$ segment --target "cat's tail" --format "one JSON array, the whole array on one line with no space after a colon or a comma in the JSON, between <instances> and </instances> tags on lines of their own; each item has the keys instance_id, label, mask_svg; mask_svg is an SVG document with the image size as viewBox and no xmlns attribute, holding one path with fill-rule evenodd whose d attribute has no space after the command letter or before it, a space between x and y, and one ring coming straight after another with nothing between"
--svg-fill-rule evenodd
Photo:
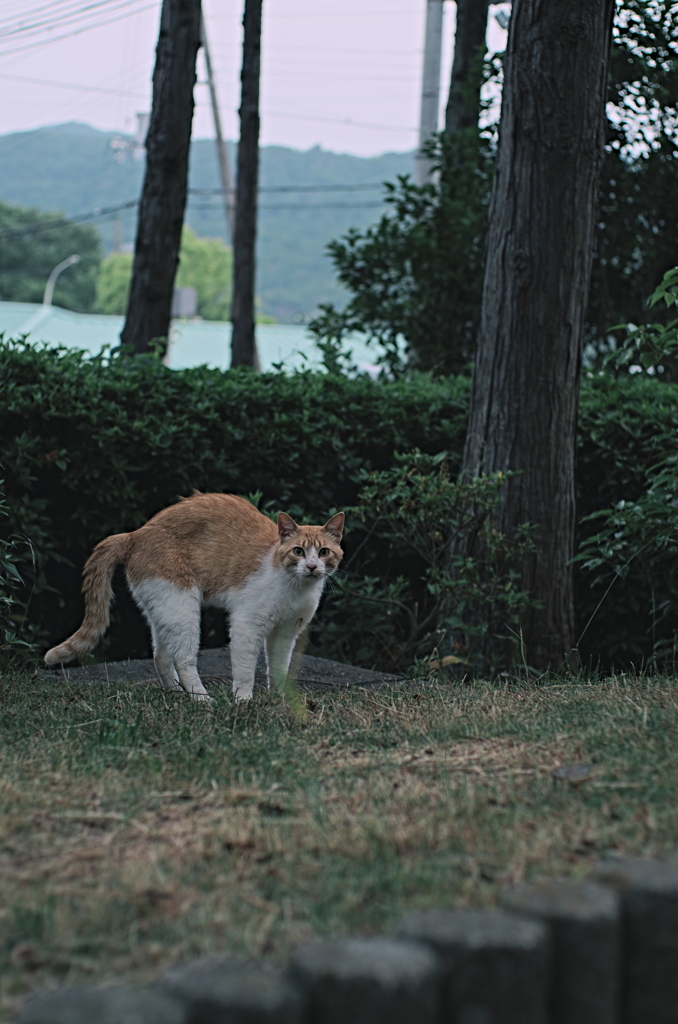
<instances>
[{"instance_id":1,"label":"cat's tail","mask_svg":"<svg viewBox=\"0 0 678 1024\"><path fill-rule=\"evenodd\" d=\"M109 608L113 595L111 583L114 572L118 565L127 561L131 538L131 534L124 533L107 537L95 547L83 570L83 592L85 600L85 614L82 624L76 632L61 644L50 649L45 655L45 663L49 666L57 665L87 653L93 649L109 624Z\"/></svg>"}]
</instances>

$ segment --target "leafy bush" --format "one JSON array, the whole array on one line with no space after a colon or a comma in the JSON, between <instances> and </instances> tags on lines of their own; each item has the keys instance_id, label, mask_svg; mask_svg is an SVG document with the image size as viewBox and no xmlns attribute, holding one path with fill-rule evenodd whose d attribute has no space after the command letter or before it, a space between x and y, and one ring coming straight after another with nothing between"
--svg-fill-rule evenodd
<instances>
[{"instance_id":1,"label":"leafy bush","mask_svg":"<svg viewBox=\"0 0 678 1024\"><path fill-rule=\"evenodd\" d=\"M8 530L28 535L35 551L35 564L27 555L18 563L27 594L32 593L29 615L31 635L47 643L64 636L79 623L81 567L93 545L107 534L135 529L161 508L196 489L250 494L261 490L263 500L312 521L357 501L362 471L389 468L395 451L418 447L424 451L461 450L468 397L467 380L432 381L423 375L399 382L378 382L308 372L292 375L194 369L173 372L151 357L107 361L77 352L42 348L20 341L0 343L0 425L10 518ZM147 651L146 631L136 612L121 596L106 652Z\"/></svg>"},{"instance_id":2,"label":"leafy bush","mask_svg":"<svg viewBox=\"0 0 678 1024\"><path fill-rule=\"evenodd\" d=\"M350 231L327 247L339 280L350 294L343 310L326 303L310 327L325 343L355 329L383 344L392 363L398 359L397 338L405 341L411 365L444 373L463 371L474 351L482 296L485 237L496 141L497 86L501 84L501 58L497 54L485 64L484 79L492 84L478 114L483 130L467 129L438 149L441 174L435 183L416 187L405 175L386 187L389 212L370 228ZM617 0L611 54L606 144L601 176L586 324L587 353L592 360L607 349L611 324L620 321L644 322L646 296L675 258L678 235L678 208L674 199L678 185L678 107L678 8L674 0Z\"/></svg>"},{"instance_id":3,"label":"leafy bush","mask_svg":"<svg viewBox=\"0 0 678 1024\"><path fill-rule=\"evenodd\" d=\"M17 624L24 620L23 609L17 599L17 591L24 583L17 567L18 539L11 536L4 538L0 535L0 670L6 667L13 654L20 652L27 653L31 645L19 639L16 634ZM7 519L9 515L3 492L4 481L0 480L0 521Z\"/></svg>"},{"instance_id":4,"label":"leafy bush","mask_svg":"<svg viewBox=\"0 0 678 1024\"><path fill-rule=\"evenodd\" d=\"M74 223L61 214L44 212L0 202L0 300L37 303L42 302L48 276L56 265L72 254L80 255L80 261L58 277L54 292L54 305L82 312L91 311L95 296L95 283L101 260L101 246L97 231L93 226Z\"/></svg>"},{"instance_id":5,"label":"leafy bush","mask_svg":"<svg viewBox=\"0 0 678 1024\"><path fill-rule=\"evenodd\" d=\"M676 453L676 415L657 432L657 407L675 407L678 397L676 378L678 350L678 318L665 323L630 329L620 347L608 357L607 364L615 369L630 367L643 376L646 392L653 400L652 414L645 428L656 431L647 444L645 458L650 465L637 486L627 484L622 496L606 508L591 512L581 525L587 532L578 557L585 577L590 579L602 605L617 607L623 594L623 610L607 655L622 660L638 659L675 660L676 646L675 610L678 597L678 459ZM649 300L652 308L662 301L667 308L678 306L678 273L677 269L668 272ZM651 411L647 408L636 410L636 418ZM599 613L593 608L592 615L598 616L597 629L601 625Z\"/></svg>"},{"instance_id":6,"label":"leafy bush","mask_svg":"<svg viewBox=\"0 0 678 1024\"><path fill-rule=\"evenodd\" d=\"M194 287L197 292L197 314L208 320L228 320L230 316L230 297L232 285L232 252L220 239L200 238L187 226L183 228L176 287ZM126 311L133 264L133 254L126 252L113 252L103 260L96 284L96 308L100 313L123 315Z\"/></svg>"},{"instance_id":7,"label":"leafy bush","mask_svg":"<svg viewBox=\"0 0 678 1024\"><path fill-rule=\"evenodd\" d=\"M466 368L472 358L479 319L484 257L484 242L493 163L490 141L472 131L461 134L455 154L463 156L433 183L417 187L404 175L395 185L386 183L385 200L391 210L375 225L362 232L351 230L340 240L332 241L327 248L341 282L352 296L341 312L330 304L321 305L321 312L310 322L310 329L321 342L337 340L354 331L361 331L384 347L391 368L400 364L404 339L411 365L444 373L459 372ZM445 150L435 157L445 167Z\"/></svg>"},{"instance_id":8,"label":"leafy bush","mask_svg":"<svg viewBox=\"0 0 678 1024\"><path fill-rule=\"evenodd\" d=\"M396 671L407 670L418 657L430 660L433 654L453 647L455 652L443 658L444 665L469 665L476 670L495 670L500 666L484 664L482 639L489 634L503 639L507 661L516 661L521 615L530 597L518 588L518 562L532 547L527 527L510 542L491 525L506 476L500 472L467 482L451 478L448 452L427 455L417 451L395 455L395 465L387 470L364 473L358 504L349 511L351 525L365 532L349 570L349 582L340 582L328 619L351 617L355 625L349 637L339 629L339 658L346 659L357 642L367 648L377 640L382 647L381 663ZM454 552L458 542L465 542L463 556Z\"/></svg>"},{"instance_id":9,"label":"leafy bush","mask_svg":"<svg viewBox=\"0 0 678 1024\"><path fill-rule=\"evenodd\" d=\"M366 474L395 472L395 453L419 449L428 457L447 450L450 482L455 478L463 445L469 389L467 377L436 380L417 374L395 381L352 379L334 373L256 374L246 370L224 372L202 368L172 372L150 357L119 361L7 341L0 343L0 432L9 518L0 519L0 538L19 535L30 539L14 548L13 561L24 582L15 597L28 606L20 637L46 644L63 638L80 623L80 570L93 545L109 533L135 529L161 508L196 489L232 491L246 496L261 491L262 508L285 509L306 521L318 521L340 508L352 509L346 539L347 583L353 590L401 600L410 609L420 601L419 621L435 599L423 586L426 563L370 512L379 498L361 500L361 489L372 486ZM649 490L659 462L674 448L678 408L678 389L645 375L615 377L602 372L584 379L580 407L578 465L579 536L583 544L602 530L600 522L586 517L621 501L638 502ZM580 633L596 612L581 644L583 657L622 664L652 654L652 593L634 569L627 578L618 580L604 597L609 581L578 566L576 580ZM392 666L390 649L407 647L408 614L395 606L350 597L329 595L312 637L313 650L362 664ZM112 628L101 652L109 656L148 653L146 629L118 579ZM222 620L207 616L204 640L212 645L226 638ZM397 488L396 477L386 476L383 487Z\"/></svg>"}]
</instances>

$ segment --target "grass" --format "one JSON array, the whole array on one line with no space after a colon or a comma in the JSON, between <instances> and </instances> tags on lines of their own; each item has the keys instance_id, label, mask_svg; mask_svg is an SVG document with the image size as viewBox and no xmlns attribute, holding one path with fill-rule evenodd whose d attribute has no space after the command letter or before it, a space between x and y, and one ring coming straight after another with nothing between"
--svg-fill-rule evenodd
<instances>
[{"instance_id":1,"label":"grass","mask_svg":"<svg viewBox=\"0 0 678 1024\"><path fill-rule=\"evenodd\" d=\"M235 707L228 692L215 689L216 702L209 709L151 687L75 686L19 675L0 681L0 1018L6 1019L25 991L48 984L118 977L148 981L179 959L211 953L259 956L283 964L292 945L311 936L392 930L405 907L494 904L503 885L542 875L585 875L592 861L607 854L666 855L673 852L678 831L676 730L678 725L678 680L618 676L598 682L575 680L528 684L440 683L419 688L337 693L308 698L307 721L296 720L277 695L257 694L251 707ZM576 785L551 778L556 765L590 764L592 777Z\"/></svg>"}]
</instances>

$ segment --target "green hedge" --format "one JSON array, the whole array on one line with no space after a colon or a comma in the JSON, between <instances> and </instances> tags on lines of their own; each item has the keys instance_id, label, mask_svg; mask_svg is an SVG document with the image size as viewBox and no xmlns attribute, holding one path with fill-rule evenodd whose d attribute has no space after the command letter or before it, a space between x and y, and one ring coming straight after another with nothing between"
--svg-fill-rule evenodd
<instances>
[{"instance_id":1,"label":"green hedge","mask_svg":"<svg viewBox=\"0 0 678 1024\"><path fill-rule=\"evenodd\" d=\"M384 384L308 372L291 375L197 369L171 372L152 358L103 363L79 353L46 349L11 341L0 344L0 438L11 530L29 537L37 558L34 568L32 552L26 547L20 567L29 589L28 620L45 643L62 636L77 624L80 613L79 574L91 547L106 534L137 528L159 509L196 489L262 494L261 500L314 520L356 501L360 471L390 467L394 451L416 447L431 453L447 446L461 450L469 386L463 378L434 383L425 377ZM106 652L119 654L146 648L146 635L124 599L117 606Z\"/></svg>"},{"instance_id":2,"label":"green hedge","mask_svg":"<svg viewBox=\"0 0 678 1024\"><path fill-rule=\"evenodd\" d=\"M314 521L356 501L361 471L391 467L394 453L416 447L431 454L444 449L461 455L469 390L467 377L434 380L422 375L389 383L312 373L256 375L246 370L225 372L200 368L172 372L150 357L107 363L75 352L43 348L20 341L0 341L0 462L10 516L0 528L28 539L17 555L28 607L24 633L47 643L64 637L80 621L79 574L91 547L106 534L135 529L156 511L195 489L261 494L261 501ZM643 495L660 454L674 434L678 415L678 389L645 378L597 376L584 379L582 394L578 461L579 501L582 515ZM650 604L639 583L616 583L585 636L584 655L622 661L649 653ZM120 595L105 650L108 656L148 652L145 628L119 586ZM585 625L602 594L579 572L577 583L580 621ZM595 533L595 524L580 523L581 537ZM214 622L207 642L222 639ZM387 570L394 576L404 570L391 560ZM356 540L347 535L348 555ZM322 650L322 631L315 637Z\"/></svg>"}]
</instances>

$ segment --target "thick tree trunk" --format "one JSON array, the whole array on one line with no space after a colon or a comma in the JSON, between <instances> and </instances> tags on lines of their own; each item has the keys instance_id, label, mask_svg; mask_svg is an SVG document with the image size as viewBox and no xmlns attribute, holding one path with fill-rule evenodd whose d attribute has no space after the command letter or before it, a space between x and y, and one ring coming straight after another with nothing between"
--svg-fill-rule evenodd
<instances>
[{"instance_id":1,"label":"thick tree trunk","mask_svg":"<svg viewBox=\"0 0 678 1024\"><path fill-rule=\"evenodd\" d=\"M597 183L603 151L605 97L614 0L569 0L564 4L541 0L514 0L506 57L498 154L490 209L483 301L464 463L468 475L511 470L519 473L507 483L498 526L510 536L520 523L531 522L536 528L536 553L523 567L523 584L542 605L527 613L523 627L528 663L540 669L560 667L575 643L571 564L575 524L574 464L583 321L589 283Z\"/></svg>"},{"instance_id":2,"label":"thick tree trunk","mask_svg":"<svg viewBox=\"0 0 678 1024\"><path fill-rule=\"evenodd\" d=\"M445 122L445 135L449 138L461 130L478 125L482 76L482 62L485 52L488 11L490 0L457 0L456 6L457 10L454 53Z\"/></svg>"},{"instance_id":3,"label":"thick tree trunk","mask_svg":"<svg viewBox=\"0 0 678 1024\"><path fill-rule=\"evenodd\" d=\"M196 78L196 59L200 42L201 0L163 0L160 29L153 80L152 110L146 144L146 166L139 211L133 270L125 324L121 336L121 344L138 354L148 351L151 341L157 341L166 347L169 332L172 298L180 245L186 200L189 150L194 103L193 90Z\"/></svg>"},{"instance_id":4,"label":"thick tree trunk","mask_svg":"<svg viewBox=\"0 0 678 1024\"><path fill-rule=\"evenodd\" d=\"M244 365L256 367L255 324L255 259L259 149L259 96L262 8L262 0L245 0L243 52L241 79L240 136L238 148L234 250L234 273L232 315L232 366Z\"/></svg>"}]
</instances>

